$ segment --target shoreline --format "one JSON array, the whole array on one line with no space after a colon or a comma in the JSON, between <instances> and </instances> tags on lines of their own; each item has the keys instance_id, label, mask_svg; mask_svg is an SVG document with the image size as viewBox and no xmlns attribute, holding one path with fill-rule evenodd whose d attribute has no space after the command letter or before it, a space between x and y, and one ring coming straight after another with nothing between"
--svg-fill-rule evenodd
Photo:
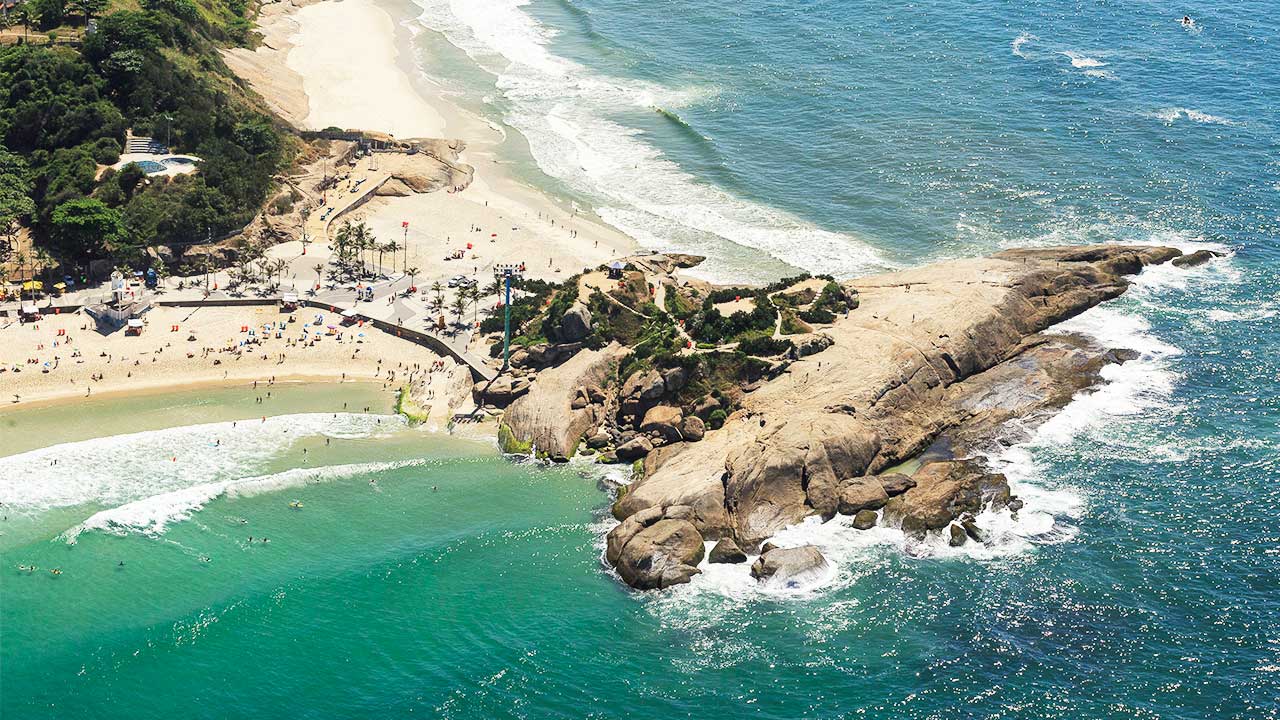
<instances>
[{"instance_id":1,"label":"shoreline","mask_svg":"<svg viewBox=\"0 0 1280 720\"><path fill-rule=\"evenodd\" d=\"M450 100L444 92L431 93L415 64L415 34L382 3L369 0L313 3L304 1L268 5L259 21L265 42L257 51L227 51L231 68L299 129L320 129L331 125L376 132L389 131L387 118L416 135L462 140L458 161L474 167L472 183L462 191L377 195L343 217L354 222L365 221L379 238L401 240L410 246L399 268L417 266L425 277L471 274L478 276L496 264L526 264L528 277L555 280L641 250L638 242L578 205L578 201L530 184L508 169L525 159L507 157L509 142L526 142L515 128L499 126ZM362 73L391 78L373 88L347 87L347 94L308 92L321 78L348 73L352 57L358 57ZM429 108L435 121L416 124L402 117L405 108ZM453 250L463 250L472 262L450 263L440 258ZM346 33L347 25L368 29L368 33ZM546 176L530 157L533 171Z\"/></svg>"}]
</instances>

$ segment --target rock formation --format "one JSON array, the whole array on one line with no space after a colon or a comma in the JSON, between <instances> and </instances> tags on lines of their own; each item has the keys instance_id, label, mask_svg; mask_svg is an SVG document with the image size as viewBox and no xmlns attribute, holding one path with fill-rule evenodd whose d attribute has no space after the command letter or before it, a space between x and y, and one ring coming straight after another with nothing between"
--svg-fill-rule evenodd
<instances>
[{"instance_id":1,"label":"rock formation","mask_svg":"<svg viewBox=\"0 0 1280 720\"><path fill-rule=\"evenodd\" d=\"M564 460L571 457L581 438L600 423L602 413L599 404L589 404L575 409L575 398L582 396L591 397L590 388L595 388L595 396L603 400L600 389L616 371L616 364L625 351L616 344L600 350L583 350L560 366L542 371L522 395L511 402L503 417L503 422L510 430L512 436L518 443L530 443L553 460Z\"/></svg>"},{"instance_id":2,"label":"rock formation","mask_svg":"<svg viewBox=\"0 0 1280 720\"><path fill-rule=\"evenodd\" d=\"M875 474L917 456L942 437L959 458L993 435L1009 419L1062 406L1078 390L1095 382L1102 366L1129 358L1078 337L1040 334L1045 329L1123 293L1129 285L1123 276L1181 255L1174 248L1105 246L1008 250L988 258L952 261L846 283L861 305L823 331L831 344L793 362L784 374L747 393L721 429L708 431L700 442L678 442L645 460L645 475L614 503L614 515L625 521L640 513L661 515L671 506L688 507L687 519L679 521L681 541L729 538L749 553L776 532L813 514L828 518L839 512L864 513L883 507L886 521L914 534L943 529L961 516L1010 502L1007 482L974 463L957 460L927 464L911 477ZM657 371L627 377L620 396L621 411L642 419L662 398L667 383ZM643 450L643 435L636 435L631 458ZM774 575L766 552L760 572Z\"/></svg>"}]
</instances>

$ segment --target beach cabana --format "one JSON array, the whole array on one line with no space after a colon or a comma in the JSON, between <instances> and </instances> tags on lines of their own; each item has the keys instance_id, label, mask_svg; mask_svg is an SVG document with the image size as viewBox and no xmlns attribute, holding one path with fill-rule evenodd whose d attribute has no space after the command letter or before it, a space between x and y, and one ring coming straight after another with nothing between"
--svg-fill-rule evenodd
<instances>
[{"instance_id":1,"label":"beach cabana","mask_svg":"<svg viewBox=\"0 0 1280 720\"><path fill-rule=\"evenodd\" d=\"M283 311L290 312L298 308L299 300L297 293L288 292L281 295L281 306Z\"/></svg>"},{"instance_id":2,"label":"beach cabana","mask_svg":"<svg viewBox=\"0 0 1280 720\"><path fill-rule=\"evenodd\" d=\"M143 328L143 321L139 318L131 318L127 320L126 329L126 335L141 335Z\"/></svg>"},{"instance_id":3,"label":"beach cabana","mask_svg":"<svg viewBox=\"0 0 1280 720\"><path fill-rule=\"evenodd\" d=\"M26 302L21 304L19 314L19 318L21 322L31 322L41 320L41 314L35 303Z\"/></svg>"},{"instance_id":4,"label":"beach cabana","mask_svg":"<svg viewBox=\"0 0 1280 720\"><path fill-rule=\"evenodd\" d=\"M608 265L608 277L611 279L621 279L625 264L619 261L614 261Z\"/></svg>"},{"instance_id":5,"label":"beach cabana","mask_svg":"<svg viewBox=\"0 0 1280 720\"><path fill-rule=\"evenodd\" d=\"M349 309L341 312L342 322L345 325L351 325L356 323L359 319L357 312L353 309Z\"/></svg>"}]
</instances>

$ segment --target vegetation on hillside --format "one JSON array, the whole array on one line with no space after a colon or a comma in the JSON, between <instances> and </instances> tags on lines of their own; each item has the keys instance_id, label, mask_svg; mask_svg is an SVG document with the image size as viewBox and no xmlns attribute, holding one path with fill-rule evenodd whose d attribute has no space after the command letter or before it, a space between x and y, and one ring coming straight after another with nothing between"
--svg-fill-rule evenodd
<instances>
[{"instance_id":1,"label":"vegetation on hillside","mask_svg":"<svg viewBox=\"0 0 1280 720\"><path fill-rule=\"evenodd\" d=\"M0 49L0 231L16 220L30 227L36 244L70 268L103 257L118 264L145 265L148 247L167 245L176 251L241 229L259 212L272 186L274 174L292 159L296 147L291 135L241 90L216 50L221 44L249 42L251 22L242 0L145 0L129 9L114 9L98 19L79 47L16 44ZM132 164L116 171L101 167L117 163L127 128L202 159L197 173L173 178L150 178ZM105 3L25 0L25 8L40 28L54 27L103 12ZM21 188L30 202L20 207L9 201L13 188Z\"/></svg>"}]
</instances>

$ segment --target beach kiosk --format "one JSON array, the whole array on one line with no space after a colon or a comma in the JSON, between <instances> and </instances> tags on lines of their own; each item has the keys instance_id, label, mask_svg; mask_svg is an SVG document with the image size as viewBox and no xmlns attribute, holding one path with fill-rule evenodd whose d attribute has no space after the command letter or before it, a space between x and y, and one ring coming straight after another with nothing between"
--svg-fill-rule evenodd
<instances>
[{"instance_id":1,"label":"beach kiosk","mask_svg":"<svg viewBox=\"0 0 1280 720\"><path fill-rule=\"evenodd\" d=\"M341 312L342 324L348 326L356 324L359 319L358 315L355 309L349 309Z\"/></svg>"},{"instance_id":2,"label":"beach kiosk","mask_svg":"<svg viewBox=\"0 0 1280 720\"><path fill-rule=\"evenodd\" d=\"M281 308L283 312L294 312L299 306L299 297L297 293L291 292L282 293L281 300Z\"/></svg>"},{"instance_id":3,"label":"beach kiosk","mask_svg":"<svg viewBox=\"0 0 1280 720\"><path fill-rule=\"evenodd\" d=\"M138 318L131 318L127 320L126 329L126 335L141 335L144 324L142 319Z\"/></svg>"},{"instance_id":4,"label":"beach kiosk","mask_svg":"<svg viewBox=\"0 0 1280 720\"><path fill-rule=\"evenodd\" d=\"M626 265L620 261L614 261L608 265L608 277L611 279L621 279L623 275L623 271Z\"/></svg>"},{"instance_id":5,"label":"beach kiosk","mask_svg":"<svg viewBox=\"0 0 1280 720\"><path fill-rule=\"evenodd\" d=\"M24 323L29 322L35 322L41 320L41 314L34 302L25 302L20 305L19 316L19 320Z\"/></svg>"}]
</instances>

